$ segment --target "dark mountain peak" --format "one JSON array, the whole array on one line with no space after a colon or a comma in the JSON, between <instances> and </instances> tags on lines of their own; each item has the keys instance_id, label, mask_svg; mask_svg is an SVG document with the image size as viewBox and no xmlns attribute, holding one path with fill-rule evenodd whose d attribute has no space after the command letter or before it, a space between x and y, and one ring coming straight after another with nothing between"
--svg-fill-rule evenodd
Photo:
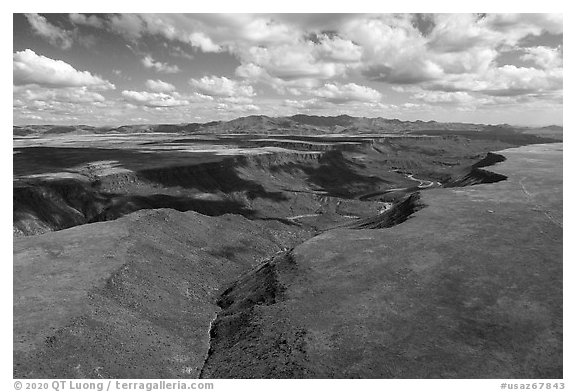
<instances>
[{"instance_id":1,"label":"dark mountain peak","mask_svg":"<svg viewBox=\"0 0 576 392\"><path fill-rule=\"evenodd\" d=\"M298 123L308 125L324 127L339 126L348 126L352 124L354 120L358 119L357 117L353 117L346 115L341 115L333 117L329 116L321 116L311 115L297 114L289 118Z\"/></svg>"},{"instance_id":2,"label":"dark mountain peak","mask_svg":"<svg viewBox=\"0 0 576 392\"><path fill-rule=\"evenodd\" d=\"M536 129L551 133L561 134L563 127L556 125L544 127L518 127L507 124L490 125L452 122L438 122L433 120L425 121L420 120L410 121L405 121L395 118L382 118L355 117L345 114L334 116L325 116L301 114L284 117L272 117L256 114L225 121L214 121L203 123L157 124L136 124L116 126L96 127L85 125L28 125L14 126L12 135L21 136L45 134L84 133L89 132L100 133L147 133L151 132L180 133L256 133L264 134L275 133L320 135L327 133L385 133L439 131L477 131L497 133L512 133L530 129Z\"/></svg>"}]
</instances>

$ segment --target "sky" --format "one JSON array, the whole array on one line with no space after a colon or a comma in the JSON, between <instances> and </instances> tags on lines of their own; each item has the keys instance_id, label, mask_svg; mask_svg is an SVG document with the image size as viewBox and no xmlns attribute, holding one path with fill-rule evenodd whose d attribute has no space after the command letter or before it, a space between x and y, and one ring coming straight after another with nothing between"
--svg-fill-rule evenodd
<instances>
[{"instance_id":1,"label":"sky","mask_svg":"<svg viewBox=\"0 0 576 392\"><path fill-rule=\"evenodd\" d=\"M202 122L231 119L249 115L287 116L293 114L366 116L414 120L539 126L563 123L563 20L561 14L145 14L13 14L13 124L70 124L105 125Z\"/></svg>"}]
</instances>

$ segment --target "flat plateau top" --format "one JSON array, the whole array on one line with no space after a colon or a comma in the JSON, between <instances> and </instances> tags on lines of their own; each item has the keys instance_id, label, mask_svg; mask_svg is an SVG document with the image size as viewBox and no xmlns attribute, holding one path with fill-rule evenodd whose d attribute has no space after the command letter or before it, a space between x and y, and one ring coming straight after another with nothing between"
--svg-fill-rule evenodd
<instances>
[{"instance_id":1,"label":"flat plateau top","mask_svg":"<svg viewBox=\"0 0 576 392\"><path fill-rule=\"evenodd\" d=\"M306 331L308 364L314 368L314 374L332 377L453 377L562 378L562 144L546 144L510 149L501 152L508 160L486 169L509 176L507 181L462 188L438 189L422 192L422 201L426 206L407 221L390 229L378 230L341 230L328 232L306 242L294 250L294 261L302 272L287 284L286 300L278 305L293 324Z\"/></svg>"},{"instance_id":2,"label":"flat plateau top","mask_svg":"<svg viewBox=\"0 0 576 392\"><path fill-rule=\"evenodd\" d=\"M332 230L309 240L294 248L291 259L276 262L277 279L285 290L274 304L256 307L245 325L245 334L233 348L212 341L212 354L204 373L208 377L280 377L292 374L297 377L344 378L562 378L562 144L548 144L504 150L507 161L485 169L508 175L508 181L462 188L437 189L422 192L422 201L426 206L400 225L380 230ZM278 340L278 335L299 349L286 354ZM251 330L255 324L262 330L256 336Z\"/></svg>"}]
</instances>

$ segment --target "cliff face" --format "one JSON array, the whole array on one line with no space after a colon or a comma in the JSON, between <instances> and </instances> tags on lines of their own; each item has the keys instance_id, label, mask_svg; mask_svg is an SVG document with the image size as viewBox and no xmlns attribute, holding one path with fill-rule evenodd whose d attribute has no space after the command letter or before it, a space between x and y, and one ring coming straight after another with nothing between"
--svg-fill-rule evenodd
<instances>
[{"instance_id":1,"label":"cliff face","mask_svg":"<svg viewBox=\"0 0 576 392\"><path fill-rule=\"evenodd\" d=\"M444 185L446 187L452 187L469 186L484 183L492 183L505 180L507 176L487 170L480 169L505 161L505 157L501 155L489 152L483 159L453 175Z\"/></svg>"},{"instance_id":2,"label":"cliff face","mask_svg":"<svg viewBox=\"0 0 576 392\"><path fill-rule=\"evenodd\" d=\"M482 158L484 151L496 144L449 137L349 138L340 141L328 140L320 144L317 140L243 139L237 142L246 154L231 157L217 156L206 159L187 158L183 153L158 152L138 155L130 150L93 149L86 152L92 161L84 163L74 148L54 149L55 153L51 154L42 149L24 149L23 159L17 154L15 163L26 167L26 163L38 157L33 166L35 177L19 176L14 188L14 235L19 236L36 234L63 229L87 223L111 220L142 209L172 208L182 212L191 210L212 216L234 213L251 218L284 218L334 210L333 203L354 200L370 192L378 194L387 189L408 187L415 184L405 174L410 173L422 178L460 185L482 182L482 171L467 167ZM36 172L43 161L55 171L63 171L67 176L43 177ZM342 220L336 215L333 224ZM330 221L319 226L330 226ZM469 179L471 169L476 170ZM304 148L299 151L287 148Z\"/></svg>"},{"instance_id":3,"label":"cliff face","mask_svg":"<svg viewBox=\"0 0 576 392\"><path fill-rule=\"evenodd\" d=\"M221 215L227 213L253 214L248 202L256 198L269 198L282 200L283 196L278 192L269 192L258 182L242 178L239 173L243 171L253 172L267 170L273 165L280 165L288 162L302 164L318 162L318 153L301 153L282 153L225 159L219 162L183 166L163 167L132 172L123 171L100 177L93 181L72 179L58 179L46 180L38 179L22 181L13 189L14 232L16 236L37 234L71 227L87 223L115 219L128 213L143 209L171 208L182 211L194 210L208 215Z\"/></svg>"}]
</instances>

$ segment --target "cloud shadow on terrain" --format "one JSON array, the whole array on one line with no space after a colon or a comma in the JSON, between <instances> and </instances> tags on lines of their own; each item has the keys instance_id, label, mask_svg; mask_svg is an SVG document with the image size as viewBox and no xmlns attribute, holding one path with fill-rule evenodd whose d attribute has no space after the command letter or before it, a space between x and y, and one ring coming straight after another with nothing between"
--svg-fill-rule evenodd
<instances>
[{"instance_id":1,"label":"cloud shadow on terrain","mask_svg":"<svg viewBox=\"0 0 576 392\"><path fill-rule=\"evenodd\" d=\"M59 230L87 223L112 220L133 212L144 209L152 209L169 208L183 212L188 211L195 211L205 215L216 216L227 214L239 214L248 218L258 219L257 213L239 201L229 199L217 200L206 200L185 196L176 196L164 194L138 195L130 195L115 193L99 192L88 185L75 180L59 180L45 183L40 186L22 186L14 188L13 199L13 224L23 230L32 232L50 230ZM33 227L26 227L32 222Z\"/></svg>"},{"instance_id":2,"label":"cloud shadow on terrain","mask_svg":"<svg viewBox=\"0 0 576 392\"><path fill-rule=\"evenodd\" d=\"M116 161L124 168L136 172L144 168L188 164L197 164L207 162L212 162L223 159L211 153L198 152L193 156L177 151L154 151L144 152L123 148L95 148L73 147L23 147L14 149L15 153L13 157L14 175L28 175L52 172L63 171L97 161Z\"/></svg>"},{"instance_id":3,"label":"cloud shadow on terrain","mask_svg":"<svg viewBox=\"0 0 576 392\"><path fill-rule=\"evenodd\" d=\"M306 174L309 182L320 187L332 196L349 198L367 189L373 189L386 181L374 176L367 176L357 173L351 166L361 167L361 165L347 160L339 150L333 150L327 151L320 157L319 162L320 166L316 167L297 163L293 163L271 167L271 171L285 171L290 172L296 170L300 170Z\"/></svg>"},{"instance_id":4,"label":"cloud shadow on terrain","mask_svg":"<svg viewBox=\"0 0 576 392\"><path fill-rule=\"evenodd\" d=\"M238 214L250 218L255 216L255 212L239 202L230 200L199 200L188 197L157 194L146 196L129 196L117 194L110 194L111 197L116 199L113 204L91 219L90 222L114 220L120 217L139 210L168 208L182 212L193 211L210 216L218 216L226 214Z\"/></svg>"},{"instance_id":5,"label":"cloud shadow on terrain","mask_svg":"<svg viewBox=\"0 0 576 392\"><path fill-rule=\"evenodd\" d=\"M142 179L159 184L165 187L176 187L194 189L208 193L221 192L228 194L239 192L245 192L248 199L262 198L274 201L283 201L287 200L286 196L281 192L271 192L266 190L262 185L257 182L240 177L235 169L247 163L243 156L236 158L228 158L220 162L207 163L199 165L170 167L137 171L137 176Z\"/></svg>"}]
</instances>

